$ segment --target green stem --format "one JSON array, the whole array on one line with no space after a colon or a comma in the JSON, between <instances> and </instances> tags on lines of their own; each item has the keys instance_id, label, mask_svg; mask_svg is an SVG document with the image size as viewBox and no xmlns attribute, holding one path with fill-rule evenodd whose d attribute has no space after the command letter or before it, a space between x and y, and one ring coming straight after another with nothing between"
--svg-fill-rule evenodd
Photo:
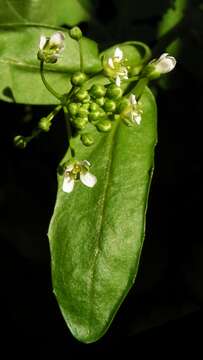
<instances>
[{"instance_id":1,"label":"green stem","mask_svg":"<svg viewBox=\"0 0 203 360\"><path fill-rule=\"evenodd\" d=\"M66 125L67 132L69 145L70 150L71 154L71 157L74 158L75 156L75 151L73 147L72 146L71 141L72 137L72 133L70 121L68 115L68 111L65 105L63 108L63 109L65 117Z\"/></svg>"},{"instance_id":2,"label":"green stem","mask_svg":"<svg viewBox=\"0 0 203 360\"><path fill-rule=\"evenodd\" d=\"M49 120L52 121L56 114L61 110L62 106L63 105L59 105L46 117L51 119Z\"/></svg>"},{"instance_id":3,"label":"green stem","mask_svg":"<svg viewBox=\"0 0 203 360\"><path fill-rule=\"evenodd\" d=\"M80 71L83 72L84 72L84 60L82 48L82 41L80 40L82 40L81 38L78 42L79 46L80 60Z\"/></svg>"},{"instance_id":4,"label":"green stem","mask_svg":"<svg viewBox=\"0 0 203 360\"><path fill-rule=\"evenodd\" d=\"M43 130L39 128L34 128L31 134L31 135L26 138L27 139L27 143L29 142L40 135L43 131L44 132ZM50 118L50 122L51 122L57 113L61 110L62 106L63 105L59 105L46 117L49 118Z\"/></svg>"},{"instance_id":5,"label":"green stem","mask_svg":"<svg viewBox=\"0 0 203 360\"><path fill-rule=\"evenodd\" d=\"M55 97L60 100L61 100L61 95L56 92L49 84L45 78L44 73L44 61L41 61L40 64L40 72L41 78L45 86L50 93Z\"/></svg>"}]
</instances>

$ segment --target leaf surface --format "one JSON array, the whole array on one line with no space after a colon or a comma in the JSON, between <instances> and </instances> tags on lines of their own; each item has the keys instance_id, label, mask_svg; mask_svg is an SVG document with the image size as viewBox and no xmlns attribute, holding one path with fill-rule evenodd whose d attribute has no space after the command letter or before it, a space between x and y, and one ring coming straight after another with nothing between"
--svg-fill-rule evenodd
<instances>
[{"instance_id":1,"label":"leaf surface","mask_svg":"<svg viewBox=\"0 0 203 360\"><path fill-rule=\"evenodd\" d=\"M78 142L76 155L79 160L87 159L92 165L91 172L97 176L97 183L93 189L89 189L79 182L75 184L74 192L67 194L62 191L63 176L59 175L58 180L58 191L56 204L49 230L49 235L52 263L52 273L54 292L65 320L74 336L79 340L86 343L94 342L105 333L124 298L133 284L136 276L144 237L147 200L153 167L154 149L156 141L156 104L151 91L147 88L141 98L143 109L142 121L140 126L129 128L121 122L114 123L112 132L105 134L98 134L94 145L88 149ZM67 153L62 162L67 161L69 157Z\"/></svg>"}]
</instances>

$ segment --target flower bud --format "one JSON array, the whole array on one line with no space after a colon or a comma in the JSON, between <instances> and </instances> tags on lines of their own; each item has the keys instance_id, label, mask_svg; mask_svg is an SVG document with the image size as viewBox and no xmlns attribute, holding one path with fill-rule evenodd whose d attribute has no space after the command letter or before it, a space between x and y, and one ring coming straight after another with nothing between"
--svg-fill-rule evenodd
<instances>
[{"instance_id":1,"label":"flower bud","mask_svg":"<svg viewBox=\"0 0 203 360\"><path fill-rule=\"evenodd\" d=\"M50 120L45 117L44 117L39 121L38 128L39 128L43 131L48 132L50 128L51 124Z\"/></svg>"},{"instance_id":2,"label":"flower bud","mask_svg":"<svg viewBox=\"0 0 203 360\"><path fill-rule=\"evenodd\" d=\"M114 100L118 99L122 97L122 89L116 85L113 84L109 86L107 90L106 96L112 99L116 99Z\"/></svg>"},{"instance_id":3,"label":"flower bud","mask_svg":"<svg viewBox=\"0 0 203 360\"><path fill-rule=\"evenodd\" d=\"M90 122L94 122L92 123L99 121L103 116L104 118L105 114L103 111L97 110L98 111L90 112L88 116Z\"/></svg>"},{"instance_id":4,"label":"flower bud","mask_svg":"<svg viewBox=\"0 0 203 360\"><path fill-rule=\"evenodd\" d=\"M111 130L112 125L111 121L105 119L101 121L99 121L96 125L97 129L101 132L107 132Z\"/></svg>"},{"instance_id":5,"label":"flower bud","mask_svg":"<svg viewBox=\"0 0 203 360\"><path fill-rule=\"evenodd\" d=\"M85 97L83 101L82 99L82 103L85 104L89 104L90 100L90 98L89 93L86 98Z\"/></svg>"},{"instance_id":6,"label":"flower bud","mask_svg":"<svg viewBox=\"0 0 203 360\"><path fill-rule=\"evenodd\" d=\"M101 107L103 107L105 102L105 98L104 97L100 97L100 98L95 99L96 104L100 106Z\"/></svg>"},{"instance_id":7,"label":"flower bud","mask_svg":"<svg viewBox=\"0 0 203 360\"><path fill-rule=\"evenodd\" d=\"M104 96L105 96L106 90L107 89L103 86L101 85L97 85L95 84L91 87L90 91L90 95L94 98L97 99L95 98L100 98Z\"/></svg>"},{"instance_id":8,"label":"flower bud","mask_svg":"<svg viewBox=\"0 0 203 360\"><path fill-rule=\"evenodd\" d=\"M87 90L81 89L76 93L75 97L76 95L77 100L82 101L83 101L88 97L88 93Z\"/></svg>"},{"instance_id":9,"label":"flower bud","mask_svg":"<svg viewBox=\"0 0 203 360\"><path fill-rule=\"evenodd\" d=\"M81 106L78 111L79 118L80 117L87 117L89 112L86 108L84 108Z\"/></svg>"},{"instance_id":10,"label":"flower bud","mask_svg":"<svg viewBox=\"0 0 203 360\"><path fill-rule=\"evenodd\" d=\"M86 146L90 146L94 143L94 139L91 134L87 133L85 133L81 135L81 139L82 143Z\"/></svg>"},{"instance_id":11,"label":"flower bud","mask_svg":"<svg viewBox=\"0 0 203 360\"><path fill-rule=\"evenodd\" d=\"M87 116L86 118L84 117L78 117L72 120L72 121L75 127L80 130L80 129L84 129L88 122Z\"/></svg>"},{"instance_id":12,"label":"flower bud","mask_svg":"<svg viewBox=\"0 0 203 360\"><path fill-rule=\"evenodd\" d=\"M85 109L88 110L90 106L90 103L89 102L85 103L83 101L82 107L81 105L81 109Z\"/></svg>"},{"instance_id":13,"label":"flower bud","mask_svg":"<svg viewBox=\"0 0 203 360\"><path fill-rule=\"evenodd\" d=\"M118 105L118 110L119 114L126 110L127 107L129 107L129 103L130 104L128 99L127 98L123 98Z\"/></svg>"},{"instance_id":14,"label":"flower bud","mask_svg":"<svg viewBox=\"0 0 203 360\"><path fill-rule=\"evenodd\" d=\"M89 110L93 112L99 110L100 107L99 106L96 102L93 102L91 103L89 108L91 109Z\"/></svg>"},{"instance_id":15,"label":"flower bud","mask_svg":"<svg viewBox=\"0 0 203 360\"><path fill-rule=\"evenodd\" d=\"M110 112L114 112L116 109L116 104L113 100L107 99L105 101L104 107L105 111Z\"/></svg>"},{"instance_id":16,"label":"flower bud","mask_svg":"<svg viewBox=\"0 0 203 360\"><path fill-rule=\"evenodd\" d=\"M23 149L25 148L27 144L27 139L23 136L19 135L15 137L13 141L15 146L19 148Z\"/></svg>"},{"instance_id":17,"label":"flower bud","mask_svg":"<svg viewBox=\"0 0 203 360\"><path fill-rule=\"evenodd\" d=\"M163 74L165 74L173 70L176 65L176 59L168 54L166 53L164 53L157 59L152 60L145 68L143 71L143 74L149 78L150 80L158 78Z\"/></svg>"},{"instance_id":18,"label":"flower bud","mask_svg":"<svg viewBox=\"0 0 203 360\"><path fill-rule=\"evenodd\" d=\"M78 113L79 107L78 103L69 103L68 106L68 110L71 115L74 116Z\"/></svg>"},{"instance_id":19,"label":"flower bud","mask_svg":"<svg viewBox=\"0 0 203 360\"><path fill-rule=\"evenodd\" d=\"M71 78L71 83L76 86L79 86L83 84L87 79L87 77L85 73L81 72L77 71L79 72L74 73Z\"/></svg>"},{"instance_id":20,"label":"flower bud","mask_svg":"<svg viewBox=\"0 0 203 360\"><path fill-rule=\"evenodd\" d=\"M73 39L78 41L79 40L82 38L82 32L79 27L76 26L74 27L73 28L69 30L70 37Z\"/></svg>"}]
</instances>

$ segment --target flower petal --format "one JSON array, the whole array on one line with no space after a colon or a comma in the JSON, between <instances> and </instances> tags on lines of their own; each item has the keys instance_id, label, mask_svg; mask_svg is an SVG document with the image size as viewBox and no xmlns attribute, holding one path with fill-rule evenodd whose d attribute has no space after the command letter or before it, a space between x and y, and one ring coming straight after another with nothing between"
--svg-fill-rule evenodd
<instances>
[{"instance_id":1,"label":"flower petal","mask_svg":"<svg viewBox=\"0 0 203 360\"><path fill-rule=\"evenodd\" d=\"M70 178L72 177L65 175L62 188L63 191L69 193L73 191L74 185L74 180Z\"/></svg>"},{"instance_id":2,"label":"flower petal","mask_svg":"<svg viewBox=\"0 0 203 360\"><path fill-rule=\"evenodd\" d=\"M97 181L97 180L96 176L95 176L89 172L85 172L80 174L80 179L82 183L88 187L94 187Z\"/></svg>"},{"instance_id":3,"label":"flower petal","mask_svg":"<svg viewBox=\"0 0 203 360\"><path fill-rule=\"evenodd\" d=\"M65 37L63 33L59 31L55 33L50 37L49 45L50 43L50 46L56 46L60 48L63 48L64 47L64 43Z\"/></svg>"},{"instance_id":4,"label":"flower petal","mask_svg":"<svg viewBox=\"0 0 203 360\"><path fill-rule=\"evenodd\" d=\"M167 53L163 53L159 58L158 60L161 60L169 56L169 54Z\"/></svg>"},{"instance_id":5,"label":"flower petal","mask_svg":"<svg viewBox=\"0 0 203 360\"><path fill-rule=\"evenodd\" d=\"M176 65L176 59L174 57L170 56L166 53L165 53L160 56L161 57L157 60L156 67L156 71L160 72L162 74L167 73L173 70Z\"/></svg>"},{"instance_id":6,"label":"flower petal","mask_svg":"<svg viewBox=\"0 0 203 360\"><path fill-rule=\"evenodd\" d=\"M133 121L137 123L139 126L141 122L141 115L139 114L137 114L133 116Z\"/></svg>"},{"instance_id":7,"label":"flower petal","mask_svg":"<svg viewBox=\"0 0 203 360\"><path fill-rule=\"evenodd\" d=\"M131 105L133 105L137 104L137 102L136 98L134 94L130 94L129 100L130 100Z\"/></svg>"},{"instance_id":8,"label":"flower petal","mask_svg":"<svg viewBox=\"0 0 203 360\"><path fill-rule=\"evenodd\" d=\"M123 53L121 49L117 47L115 50L114 55L114 57L118 58L118 59L120 62L123 58Z\"/></svg>"},{"instance_id":9,"label":"flower petal","mask_svg":"<svg viewBox=\"0 0 203 360\"><path fill-rule=\"evenodd\" d=\"M39 45L39 49L42 50L43 50L45 45L47 41L47 40L46 36L42 35L40 37Z\"/></svg>"},{"instance_id":10,"label":"flower petal","mask_svg":"<svg viewBox=\"0 0 203 360\"><path fill-rule=\"evenodd\" d=\"M121 84L121 80L119 75L117 75L116 78L115 82L118 87L120 87Z\"/></svg>"},{"instance_id":11,"label":"flower petal","mask_svg":"<svg viewBox=\"0 0 203 360\"><path fill-rule=\"evenodd\" d=\"M113 69L114 69L114 65L113 60L112 58L108 58L108 66Z\"/></svg>"},{"instance_id":12,"label":"flower petal","mask_svg":"<svg viewBox=\"0 0 203 360\"><path fill-rule=\"evenodd\" d=\"M81 163L82 166L90 167L91 165L89 161L88 160L85 160L81 161Z\"/></svg>"},{"instance_id":13,"label":"flower petal","mask_svg":"<svg viewBox=\"0 0 203 360\"><path fill-rule=\"evenodd\" d=\"M65 170L65 172L69 172L73 170L74 166L74 164L72 163L68 165L67 166Z\"/></svg>"}]
</instances>

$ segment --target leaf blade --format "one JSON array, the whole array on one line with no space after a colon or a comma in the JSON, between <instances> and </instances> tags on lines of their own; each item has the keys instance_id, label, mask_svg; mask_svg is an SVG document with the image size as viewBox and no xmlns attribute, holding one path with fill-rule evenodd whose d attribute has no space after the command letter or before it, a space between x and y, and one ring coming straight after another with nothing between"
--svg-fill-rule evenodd
<instances>
[{"instance_id":1,"label":"leaf blade","mask_svg":"<svg viewBox=\"0 0 203 360\"><path fill-rule=\"evenodd\" d=\"M59 188L56 206L49 230L49 236L52 259L52 272L54 291L65 319L73 335L81 341L87 343L95 341L102 336L110 325L113 318L120 305L133 283L137 272L143 240L146 205L153 164L153 153L156 140L156 107L152 96L148 89L142 99L145 106L145 112L142 125L138 131L134 131L119 122L108 136L99 136L99 142L92 150L81 147L79 154L82 159L89 159L94 165L94 171L98 178L97 186L90 190L78 184L75 187L74 192L69 196L61 191L62 177L59 177ZM136 154L131 162L131 151L135 146L136 139ZM80 205L79 212L75 207L75 203ZM121 144L126 146L127 139L127 148L122 148ZM120 174L124 174L123 178Z\"/></svg>"}]
</instances>

